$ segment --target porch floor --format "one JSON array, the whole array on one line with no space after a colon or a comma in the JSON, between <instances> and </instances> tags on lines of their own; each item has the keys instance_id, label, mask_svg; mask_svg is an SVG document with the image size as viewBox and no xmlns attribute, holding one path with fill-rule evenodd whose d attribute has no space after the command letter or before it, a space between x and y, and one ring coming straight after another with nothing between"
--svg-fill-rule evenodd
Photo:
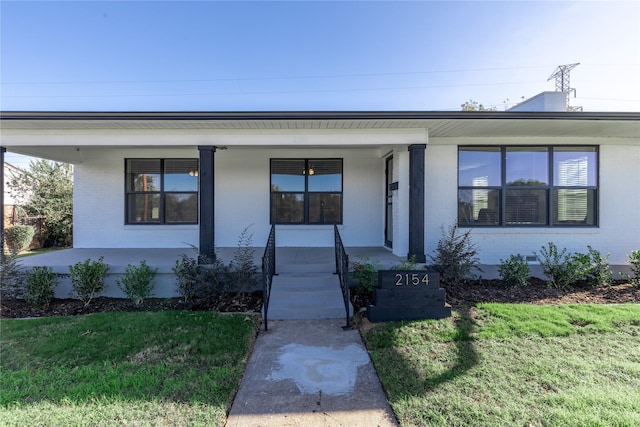
<instances>
[{"instance_id":1,"label":"porch floor","mask_svg":"<svg viewBox=\"0 0 640 427\"><path fill-rule=\"evenodd\" d=\"M125 270L128 264L138 265L143 260L152 268L157 268L155 297L177 297L176 281L172 269L177 261L184 255L194 258L198 255L192 248L73 248L20 258L19 263L24 270L36 266L49 266L58 274L68 274L70 265L90 259L94 261L104 256L104 262L109 265L109 272L106 282L105 296L121 298L125 296L117 285L116 280ZM306 275L312 276L320 274L329 275L335 270L334 247L278 247L276 251L276 272L282 276L294 275L298 279ZM401 259L393 254L389 249L382 247L352 247L346 249L351 261L356 261L361 255L377 261L385 268L398 263ZM62 278L55 292L57 298L67 298L71 292L70 279ZM217 255L226 264L232 261L236 247L217 248ZM254 263L260 269L264 248L254 247ZM339 294L339 285L335 289ZM256 289L262 288L260 283Z\"/></svg>"},{"instance_id":2,"label":"porch floor","mask_svg":"<svg viewBox=\"0 0 640 427\"><path fill-rule=\"evenodd\" d=\"M18 259L22 268L29 268L35 266L49 266L59 273L68 273L68 266L87 259L96 260L103 256L105 261L110 267L110 273L123 273L128 264L139 264L143 259L150 266L158 269L158 273L172 273L172 268L176 262L183 254L195 258L198 254L190 248L71 248L22 258ZM334 265L334 247L277 247L276 252L276 269L279 274L279 267L286 268L285 272L322 272ZM402 258L395 255L388 249L384 247L347 247L345 249L351 262L357 261L359 257L368 257L371 261L376 260L385 268L400 262ZM218 256L224 263L229 263L233 258L235 247L216 248ZM260 267L264 248L254 247L254 263ZM314 266L320 268L322 264L321 270L317 271Z\"/></svg>"}]
</instances>

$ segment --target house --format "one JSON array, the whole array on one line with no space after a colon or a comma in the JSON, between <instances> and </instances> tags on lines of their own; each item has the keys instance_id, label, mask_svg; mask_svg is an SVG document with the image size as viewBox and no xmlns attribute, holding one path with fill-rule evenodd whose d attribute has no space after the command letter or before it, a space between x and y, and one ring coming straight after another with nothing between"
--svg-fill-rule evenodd
<instances>
[{"instance_id":1,"label":"house","mask_svg":"<svg viewBox=\"0 0 640 427\"><path fill-rule=\"evenodd\" d=\"M586 252L587 244L609 256L611 265L625 266L627 254L640 247L640 113L540 112L521 111L441 112L2 112L1 149L74 164L74 248L134 249L183 248L193 245L206 255L217 248L234 247L242 230L251 225L255 247L265 245L271 224L276 224L278 247L328 247L333 245L333 224L337 224L346 247L384 247L399 257L415 256L418 262L425 262L441 238L441 229L457 222L462 229L471 228L481 263L492 267L512 254L531 255L550 241L570 251Z\"/></svg>"}]
</instances>

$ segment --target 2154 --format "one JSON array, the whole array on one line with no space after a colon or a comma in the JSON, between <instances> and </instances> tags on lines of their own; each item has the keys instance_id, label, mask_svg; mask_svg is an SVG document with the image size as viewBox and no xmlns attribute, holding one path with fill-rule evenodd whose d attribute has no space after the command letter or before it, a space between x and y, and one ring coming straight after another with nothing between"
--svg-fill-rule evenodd
<instances>
[{"instance_id":1,"label":"2154","mask_svg":"<svg viewBox=\"0 0 640 427\"><path fill-rule=\"evenodd\" d=\"M408 286L428 285L429 283L428 275L425 272L424 274L410 273L400 274L402 273L395 273L395 286Z\"/></svg>"}]
</instances>

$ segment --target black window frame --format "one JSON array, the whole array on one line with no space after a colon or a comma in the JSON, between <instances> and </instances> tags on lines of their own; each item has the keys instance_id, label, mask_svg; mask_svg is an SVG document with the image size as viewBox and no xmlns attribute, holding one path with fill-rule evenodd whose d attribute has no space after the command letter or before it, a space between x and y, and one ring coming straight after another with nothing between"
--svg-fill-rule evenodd
<instances>
[{"instance_id":1,"label":"black window frame","mask_svg":"<svg viewBox=\"0 0 640 427\"><path fill-rule=\"evenodd\" d=\"M199 158L157 158L124 158L124 172L125 202L124 221L125 225L166 225L170 226L193 225L199 224L199 203L200 205L199 195L200 191L198 178L196 191L189 191L185 190L177 191L165 191L165 162L176 160L186 160L195 161L196 165L194 172L197 176L199 169ZM154 191L136 191L128 189L128 163L135 160L152 161L160 161L160 190ZM196 196L196 221L167 222L166 217L166 196L169 194L191 194ZM129 196L139 194L160 195L159 210L159 221L129 221Z\"/></svg>"},{"instance_id":2,"label":"black window frame","mask_svg":"<svg viewBox=\"0 0 640 427\"><path fill-rule=\"evenodd\" d=\"M343 158L270 158L270 168L269 183L270 181L269 202L270 224L283 225L339 225L343 224L344 216L344 162ZM309 191L309 174L304 173L304 191L274 191L272 186L273 170L273 165L274 161L304 161L304 170L308 171L312 162L329 161L340 161L340 191ZM336 194L340 195L340 222L311 222L309 211L309 196L313 194ZM304 203L303 222L275 222L273 215L273 194L303 194Z\"/></svg>"},{"instance_id":3,"label":"black window frame","mask_svg":"<svg viewBox=\"0 0 640 427\"><path fill-rule=\"evenodd\" d=\"M599 228L599 211L600 163L599 146L594 145L458 145L457 172L458 189L457 196L457 223L459 227L506 228L573 228L578 227ZM544 185L523 186L507 185L506 179L507 159L507 150L512 148L525 149L545 148L547 153L548 183ZM564 185L555 185L554 174L554 151L561 148L576 149L587 149L595 153L595 185L568 186ZM466 149L498 149L500 154L500 185L484 186L478 186L460 185L460 152ZM507 222L507 190L524 190L544 190L546 201L545 224L527 224L523 223L513 224ZM557 190L582 190L593 191L593 217L593 223L579 222L573 223L569 222L559 223L554 222L555 205L554 195ZM489 223L475 222L470 224L460 221L460 191L477 190L498 191L499 197L497 219L497 223L493 224Z\"/></svg>"}]
</instances>

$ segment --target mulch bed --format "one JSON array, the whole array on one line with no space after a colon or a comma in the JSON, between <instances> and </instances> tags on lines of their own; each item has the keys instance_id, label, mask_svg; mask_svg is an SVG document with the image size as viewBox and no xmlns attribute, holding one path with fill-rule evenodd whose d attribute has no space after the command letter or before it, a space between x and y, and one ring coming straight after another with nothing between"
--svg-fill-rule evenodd
<instances>
[{"instance_id":1,"label":"mulch bed","mask_svg":"<svg viewBox=\"0 0 640 427\"><path fill-rule=\"evenodd\" d=\"M446 291L447 302L453 306L470 305L481 302L525 303L532 304L568 304L591 303L603 304L620 303L640 303L640 288L623 281L619 281L610 286L598 288L577 287L564 289L549 288L543 280L532 279L530 285L525 287L506 287L498 280L486 280L479 282L470 282L454 286L446 284L441 285ZM206 304L185 303L180 298L155 298L146 300L141 306L135 306L129 299L99 297L94 299L86 308L80 300L70 299L55 299L47 309L35 308L23 300L7 299L0 300L0 318L18 318L74 315L113 311L156 311L174 309L185 310L214 310L222 312L247 312L260 313L262 305L262 291L257 291L252 293L228 293L217 301ZM369 295L352 292L352 302L356 312L369 304Z\"/></svg>"},{"instance_id":2,"label":"mulch bed","mask_svg":"<svg viewBox=\"0 0 640 427\"><path fill-rule=\"evenodd\" d=\"M455 286L444 284L447 295L447 302L454 306L471 304L481 302L519 303L538 304L577 304L584 303L601 304L624 303L640 303L640 287L636 287L625 281L619 281L612 285L598 288L580 287L574 287L562 289L549 287L544 280L530 278L530 285L522 287L506 287L498 280L487 280L480 282L472 282Z\"/></svg>"},{"instance_id":3,"label":"mulch bed","mask_svg":"<svg viewBox=\"0 0 640 427\"><path fill-rule=\"evenodd\" d=\"M76 299L54 299L47 309L37 308L20 299L3 299L0 303L0 318L21 318L55 316L63 316L87 314L101 312L134 311L190 310L214 310L222 312L260 312L262 305L262 290L251 293L228 293L216 301L206 303L186 303L179 298L153 298L145 300L140 306L135 306L131 300L127 299L100 297L93 299L87 307L80 301Z\"/></svg>"},{"instance_id":4,"label":"mulch bed","mask_svg":"<svg viewBox=\"0 0 640 427\"><path fill-rule=\"evenodd\" d=\"M499 280L472 281L456 285L441 283L441 287L446 290L446 301L453 306L466 306L482 302L545 304L578 304L582 303L603 304L626 303L640 303L640 288L625 281L618 281L613 285L599 288L575 287L562 289L549 287L542 279L531 278L528 286L522 287L507 287ZM370 304L370 296L365 293L352 293L352 303L356 312Z\"/></svg>"}]
</instances>

